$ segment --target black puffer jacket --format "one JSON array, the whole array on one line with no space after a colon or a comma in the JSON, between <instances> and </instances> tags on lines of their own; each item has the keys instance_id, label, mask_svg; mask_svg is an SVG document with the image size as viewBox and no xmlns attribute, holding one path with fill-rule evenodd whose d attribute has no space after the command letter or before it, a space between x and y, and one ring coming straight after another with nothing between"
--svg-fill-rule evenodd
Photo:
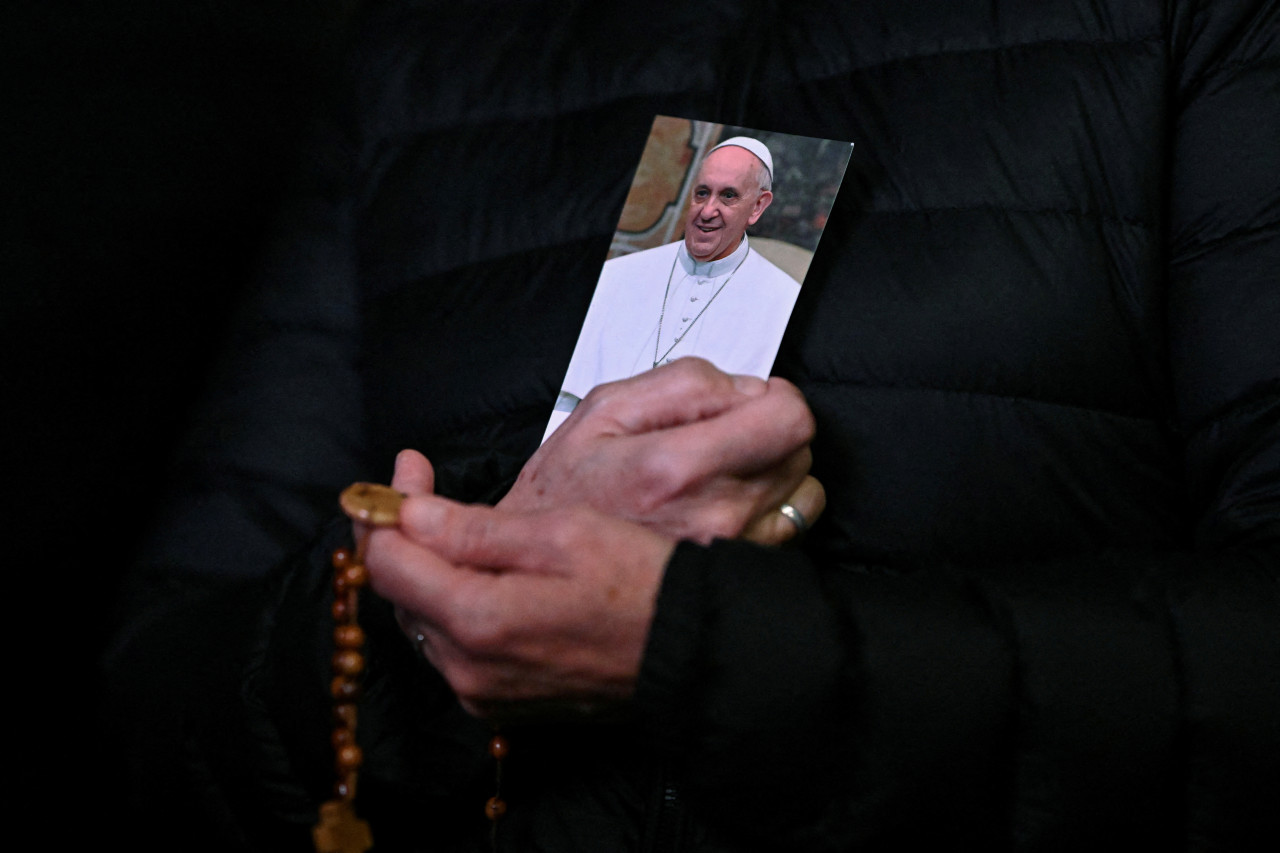
<instances>
[{"instance_id":1,"label":"black puffer jacket","mask_svg":"<svg viewBox=\"0 0 1280 853\"><path fill-rule=\"evenodd\" d=\"M830 508L801 550L681 545L666 575L636 699L625 720L513 731L498 842L504 850L885 850L921 843L949 849L1244 849L1280 838L1280 58L1280 5L1272 0L1046 0L1038 3L868 0L625 6L594 3L402 3L373 16L342 102L319 134L267 278L191 456L190 482L149 557L151 570L177 577L264 573L319 529L339 488L354 479L387 480L395 451L415 446L435 462L440 492L473 502L496 499L538 444L652 117L661 113L856 142L854 158L774 368L802 389L818 420L813 469L829 490ZM328 785L326 553L346 535L338 520L283 575L251 656L241 718L201 693L208 731L187 743L203 794L224 798L225 821L277 849L298 843ZM373 600L366 606L372 661L360 730L367 751L360 800L383 850L481 849L490 840L481 807L493 781L484 728L463 713Z\"/></svg>"}]
</instances>

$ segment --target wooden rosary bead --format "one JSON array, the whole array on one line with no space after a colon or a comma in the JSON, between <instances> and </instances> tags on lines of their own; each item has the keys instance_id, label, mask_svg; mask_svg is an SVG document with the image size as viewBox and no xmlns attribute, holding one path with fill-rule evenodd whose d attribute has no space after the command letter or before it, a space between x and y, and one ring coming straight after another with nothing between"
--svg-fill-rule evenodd
<instances>
[{"instance_id":1,"label":"wooden rosary bead","mask_svg":"<svg viewBox=\"0 0 1280 853\"><path fill-rule=\"evenodd\" d=\"M332 669L335 674L350 677L356 676L363 672L365 660L360 652L350 649L344 649L336 652L332 657Z\"/></svg>"},{"instance_id":2,"label":"wooden rosary bead","mask_svg":"<svg viewBox=\"0 0 1280 853\"><path fill-rule=\"evenodd\" d=\"M368 581L368 572L366 566L362 563L353 563L342 568L338 571L337 576L347 587L358 588L365 586Z\"/></svg>"},{"instance_id":3,"label":"wooden rosary bead","mask_svg":"<svg viewBox=\"0 0 1280 853\"><path fill-rule=\"evenodd\" d=\"M331 562L334 568L339 570L346 567L352 559L352 554L350 550L344 547L339 547L332 553Z\"/></svg>"},{"instance_id":4,"label":"wooden rosary bead","mask_svg":"<svg viewBox=\"0 0 1280 853\"><path fill-rule=\"evenodd\" d=\"M499 797L495 796L488 799L485 805L485 813L488 818L495 821L503 815L507 809L507 803Z\"/></svg>"},{"instance_id":5,"label":"wooden rosary bead","mask_svg":"<svg viewBox=\"0 0 1280 853\"><path fill-rule=\"evenodd\" d=\"M330 691L333 698L338 701L344 703L353 702L359 698L361 692L360 685L357 681L340 676L336 676L331 682Z\"/></svg>"},{"instance_id":6,"label":"wooden rosary bead","mask_svg":"<svg viewBox=\"0 0 1280 853\"><path fill-rule=\"evenodd\" d=\"M360 747L354 743L346 743L335 752L335 765L341 773L351 773L360 767L363 757Z\"/></svg>"},{"instance_id":7,"label":"wooden rosary bead","mask_svg":"<svg viewBox=\"0 0 1280 853\"><path fill-rule=\"evenodd\" d=\"M343 726L336 726L331 735L331 745L335 753L344 746L353 742L355 737L353 729Z\"/></svg>"},{"instance_id":8,"label":"wooden rosary bead","mask_svg":"<svg viewBox=\"0 0 1280 853\"><path fill-rule=\"evenodd\" d=\"M356 729L357 719L357 705L353 702L341 702L336 704L333 709L334 720L340 727L351 730Z\"/></svg>"},{"instance_id":9,"label":"wooden rosary bead","mask_svg":"<svg viewBox=\"0 0 1280 853\"><path fill-rule=\"evenodd\" d=\"M336 646L340 649L351 649L358 650L363 646L365 639L364 631L356 624L344 624L336 627L334 631L334 639Z\"/></svg>"},{"instance_id":10,"label":"wooden rosary bead","mask_svg":"<svg viewBox=\"0 0 1280 853\"><path fill-rule=\"evenodd\" d=\"M494 758L500 760L504 759L507 755L509 751L509 744L505 737L499 734L495 734L491 739L488 747L490 755Z\"/></svg>"},{"instance_id":11,"label":"wooden rosary bead","mask_svg":"<svg viewBox=\"0 0 1280 853\"><path fill-rule=\"evenodd\" d=\"M340 596L335 598L331 608L331 613L334 621L339 623L344 622L351 616L351 610L350 603L345 596Z\"/></svg>"}]
</instances>

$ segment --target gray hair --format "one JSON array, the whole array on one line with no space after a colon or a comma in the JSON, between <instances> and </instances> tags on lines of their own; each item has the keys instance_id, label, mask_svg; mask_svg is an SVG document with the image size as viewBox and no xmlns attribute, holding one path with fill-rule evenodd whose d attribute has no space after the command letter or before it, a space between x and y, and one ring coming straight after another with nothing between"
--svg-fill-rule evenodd
<instances>
[{"instance_id":1,"label":"gray hair","mask_svg":"<svg viewBox=\"0 0 1280 853\"><path fill-rule=\"evenodd\" d=\"M760 186L761 193L766 192L771 192L772 181L770 172L764 161L758 161L757 174L757 180Z\"/></svg>"}]
</instances>

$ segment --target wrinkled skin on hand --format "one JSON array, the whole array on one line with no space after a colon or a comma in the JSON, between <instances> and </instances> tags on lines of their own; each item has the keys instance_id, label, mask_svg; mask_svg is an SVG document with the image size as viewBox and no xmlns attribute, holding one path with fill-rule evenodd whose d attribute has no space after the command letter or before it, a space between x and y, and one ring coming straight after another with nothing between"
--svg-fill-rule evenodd
<instances>
[{"instance_id":1,"label":"wrinkled skin on hand","mask_svg":"<svg viewBox=\"0 0 1280 853\"><path fill-rule=\"evenodd\" d=\"M585 507L516 513L454 503L431 495L415 495L405 501L400 528L374 531L367 561L374 591L397 604L400 623L425 655L446 678L466 709L476 715L505 717L594 710L611 706L632 695L662 573L675 542L639 525L615 519Z\"/></svg>"},{"instance_id":2,"label":"wrinkled skin on hand","mask_svg":"<svg viewBox=\"0 0 1280 853\"><path fill-rule=\"evenodd\" d=\"M826 501L819 482L807 476L811 461L809 446L814 427L812 416L797 389L785 380L726 375L702 359L686 358L636 377L596 388L531 458L500 507L521 510L587 505L612 516L636 522L675 538L702 542L745 535L764 544L778 544L796 533L794 525L775 512L790 496L811 523L821 513Z\"/></svg>"},{"instance_id":3,"label":"wrinkled skin on hand","mask_svg":"<svg viewBox=\"0 0 1280 853\"><path fill-rule=\"evenodd\" d=\"M531 459L510 492L497 507L468 506L433 495L433 472L426 458L411 449L400 453L392 486L406 495L397 527L372 531L367 558L373 588L396 605L401 626L453 687L464 707L478 716L503 717L601 710L625 701L633 691L665 566L679 538L705 542L717 537L750 536L767 545L794 537L796 527L776 510L787 499L812 521L823 509L822 485L807 475L813 419L796 388L783 381L728 376L702 360L684 359L664 368L595 389Z\"/></svg>"}]
</instances>

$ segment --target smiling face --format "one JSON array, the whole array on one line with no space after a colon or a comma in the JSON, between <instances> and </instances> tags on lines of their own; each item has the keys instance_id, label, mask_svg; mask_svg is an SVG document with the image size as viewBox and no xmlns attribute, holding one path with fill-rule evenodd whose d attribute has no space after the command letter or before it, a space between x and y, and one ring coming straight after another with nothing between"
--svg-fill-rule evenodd
<instances>
[{"instance_id":1,"label":"smiling face","mask_svg":"<svg viewBox=\"0 0 1280 853\"><path fill-rule=\"evenodd\" d=\"M738 246L746 228L757 221L772 200L772 191L762 190L761 176L764 166L760 159L746 149L732 145L715 150L703 160L696 178L685 226L685 244L691 256L699 262L718 260L731 254Z\"/></svg>"}]
</instances>

